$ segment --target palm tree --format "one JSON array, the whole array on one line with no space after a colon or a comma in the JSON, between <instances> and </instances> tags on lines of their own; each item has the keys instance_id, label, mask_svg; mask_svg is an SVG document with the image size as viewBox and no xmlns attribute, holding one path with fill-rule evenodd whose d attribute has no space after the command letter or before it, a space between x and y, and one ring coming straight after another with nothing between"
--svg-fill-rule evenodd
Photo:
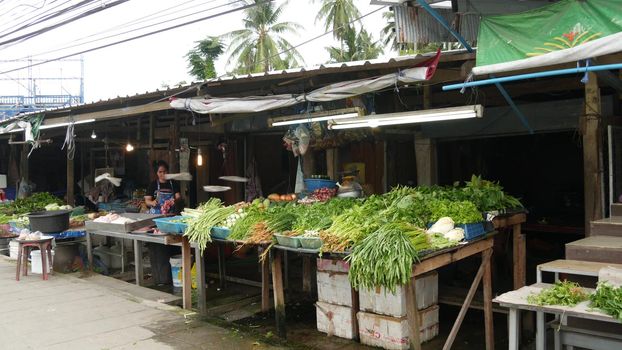
<instances>
[{"instance_id":1,"label":"palm tree","mask_svg":"<svg viewBox=\"0 0 622 350\"><path fill-rule=\"evenodd\" d=\"M390 48L394 50L398 50L400 49L395 28L395 15L393 11L387 11L382 14L383 18L387 21L387 24L382 28L381 33L381 37L383 41L384 46Z\"/></svg>"},{"instance_id":2,"label":"palm tree","mask_svg":"<svg viewBox=\"0 0 622 350\"><path fill-rule=\"evenodd\" d=\"M333 38L343 41L351 28L350 22L361 16L358 8L354 5L352 0L321 0L322 2L321 7L316 17L315 21L324 20L326 31L331 30L333 31Z\"/></svg>"},{"instance_id":3,"label":"palm tree","mask_svg":"<svg viewBox=\"0 0 622 350\"><path fill-rule=\"evenodd\" d=\"M344 43L346 49L342 46L341 48L333 47L326 47L330 57L330 62L342 62L374 59L384 52L380 41L374 40L372 36L366 30L362 29L357 35L353 29L351 29L346 33L342 42Z\"/></svg>"},{"instance_id":4,"label":"palm tree","mask_svg":"<svg viewBox=\"0 0 622 350\"><path fill-rule=\"evenodd\" d=\"M245 10L244 29L236 30L222 36L229 41L228 49L229 55L228 65L235 61L233 73L255 73L278 69L285 69L305 63L300 53L281 35L287 33L298 34L298 30L303 27L295 22L278 22L287 1L277 7L271 2L258 3L258 0L254 0L257 5Z\"/></svg>"},{"instance_id":5,"label":"palm tree","mask_svg":"<svg viewBox=\"0 0 622 350\"><path fill-rule=\"evenodd\" d=\"M222 43L218 37L207 37L206 39L196 42L196 46L185 55L188 62L189 73L200 80L215 78L217 74L215 70L214 63L218 56L223 53L224 47Z\"/></svg>"}]
</instances>

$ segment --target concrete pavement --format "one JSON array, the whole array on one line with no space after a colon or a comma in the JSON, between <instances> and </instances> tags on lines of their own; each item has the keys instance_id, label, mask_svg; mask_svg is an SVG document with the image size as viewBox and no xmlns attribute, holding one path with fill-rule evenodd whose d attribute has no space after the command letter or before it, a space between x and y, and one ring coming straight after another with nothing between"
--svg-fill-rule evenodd
<instances>
[{"instance_id":1,"label":"concrete pavement","mask_svg":"<svg viewBox=\"0 0 622 350\"><path fill-rule=\"evenodd\" d=\"M67 275L56 273L47 281L43 281L40 275L30 275L15 282L15 263L1 256L0 263L0 349L14 350L21 349L222 349L280 349L248 338L230 330L193 319L182 309L159 302L165 300L166 295L158 295L159 292L145 289L143 295L115 288L116 283L126 283L99 276L81 278L75 274Z\"/></svg>"}]
</instances>

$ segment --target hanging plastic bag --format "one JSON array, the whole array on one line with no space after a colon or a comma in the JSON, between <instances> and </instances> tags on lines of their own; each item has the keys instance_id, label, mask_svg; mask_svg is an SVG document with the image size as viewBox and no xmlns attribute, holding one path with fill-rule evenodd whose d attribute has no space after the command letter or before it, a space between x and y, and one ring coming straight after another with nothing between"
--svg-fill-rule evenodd
<instances>
[{"instance_id":1,"label":"hanging plastic bag","mask_svg":"<svg viewBox=\"0 0 622 350\"><path fill-rule=\"evenodd\" d=\"M306 154L310 141L310 133L308 129L303 125L301 125L297 127L295 131L295 135L298 141L298 149L300 154L302 155Z\"/></svg>"}]
</instances>

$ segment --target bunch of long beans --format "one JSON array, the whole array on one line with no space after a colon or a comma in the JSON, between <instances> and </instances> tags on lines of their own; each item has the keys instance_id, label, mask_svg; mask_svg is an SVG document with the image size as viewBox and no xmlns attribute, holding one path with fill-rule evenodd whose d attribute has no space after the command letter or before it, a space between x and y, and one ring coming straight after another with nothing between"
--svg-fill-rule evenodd
<instances>
[{"instance_id":1,"label":"bunch of long beans","mask_svg":"<svg viewBox=\"0 0 622 350\"><path fill-rule=\"evenodd\" d=\"M216 226L223 221L236 210L234 206L220 207L222 206L215 207L212 202L212 205L201 205L200 207L203 211L203 213L189 223L185 234L191 242L195 242L200 250L202 252L211 240L210 232L212 227Z\"/></svg>"},{"instance_id":2,"label":"bunch of long beans","mask_svg":"<svg viewBox=\"0 0 622 350\"><path fill-rule=\"evenodd\" d=\"M407 223L399 222L386 224L362 240L359 244L355 245L351 254L346 259L350 262L349 279L355 288L365 288L372 289L378 286L383 286L393 293L397 286L406 284L410 280L412 269L412 264L419 259L419 252L430 248L425 231Z\"/></svg>"}]
</instances>

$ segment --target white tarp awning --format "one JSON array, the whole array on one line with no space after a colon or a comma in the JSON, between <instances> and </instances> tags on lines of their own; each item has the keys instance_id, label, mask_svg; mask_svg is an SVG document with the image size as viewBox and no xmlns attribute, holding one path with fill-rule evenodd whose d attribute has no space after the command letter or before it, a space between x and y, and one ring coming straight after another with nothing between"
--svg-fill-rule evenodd
<instances>
[{"instance_id":1,"label":"white tarp awning","mask_svg":"<svg viewBox=\"0 0 622 350\"><path fill-rule=\"evenodd\" d=\"M436 69L440 55L440 49L436 56L422 63L421 66L402 70L398 72L371 78L348 81L336 83L315 90L307 94L297 95L288 95L257 96L234 98L219 98L205 97L185 99L176 98L171 100L170 104L173 109L188 110L201 114L216 113L252 113L282 108L309 101L314 102L334 101L376 91L402 83L410 83L428 80L432 77Z\"/></svg>"}]
</instances>

